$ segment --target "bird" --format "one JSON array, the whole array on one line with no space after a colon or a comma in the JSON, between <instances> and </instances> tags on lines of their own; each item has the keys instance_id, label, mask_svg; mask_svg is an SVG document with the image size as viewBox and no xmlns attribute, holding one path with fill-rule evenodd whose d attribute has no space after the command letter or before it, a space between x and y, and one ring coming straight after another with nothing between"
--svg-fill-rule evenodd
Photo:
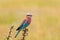
<instances>
[{"instance_id":1,"label":"bird","mask_svg":"<svg viewBox=\"0 0 60 40\"><path fill-rule=\"evenodd\" d=\"M27 13L25 18L21 24L16 30L17 32L15 36L15 39L17 37L21 30L26 29L24 28L28 27L31 22L32 13L31 15L31 13Z\"/></svg>"}]
</instances>

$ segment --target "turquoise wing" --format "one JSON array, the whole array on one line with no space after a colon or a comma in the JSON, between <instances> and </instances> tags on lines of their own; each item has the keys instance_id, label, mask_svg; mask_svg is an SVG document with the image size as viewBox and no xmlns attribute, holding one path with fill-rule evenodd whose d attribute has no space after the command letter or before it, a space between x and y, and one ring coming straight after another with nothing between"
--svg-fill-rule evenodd
<instances>
[{"instance_id":1,"label":"turquoise wing","mask_svg":"<svg viewBox=\"0 0 60 40\"><path fill-rule=\"evenodd\" d=\"M16 33L15 38L16 38L21 30L25 28L29 25L27 21L25 21L24 24L23 24L18 28L18 32Z\"/></svg>"},{"instance_id":2,"label":"turquoise wing","mask_svg":"<svg viewBox=\"0 0 60 40\"><path fill-rule=\"evenodd\" d=\"M16 30L22 29L28 26L29 25L27 21L25 20Z\"/></svg>"}]
</instances>

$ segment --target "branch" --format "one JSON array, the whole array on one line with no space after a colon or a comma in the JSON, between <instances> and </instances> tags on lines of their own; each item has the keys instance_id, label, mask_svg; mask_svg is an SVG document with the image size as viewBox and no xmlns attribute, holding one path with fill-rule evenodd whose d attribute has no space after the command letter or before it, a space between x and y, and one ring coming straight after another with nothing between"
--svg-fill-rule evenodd
<instances>
[{"instance_id":1,"label":"branch","mask_svg":"<svg viewBox=\"0 0 60 40\"><path fill-rule=\"evenodd\" d=\"M7 39L8 40L9 40L9 39L11 36L12 30L14 26L11 26Z\"/></svg>"},{"instance_id":2,"label":"branch","mask_svg":"<svg viewBox=\"0 0 60 40\"><path fill-rule=\"evenodd\" d=\"M27 35L26 34L28 31L29 30L25 28L23 31L23 38L20 40L25 40L25 38Z\"/></svg>"}]
</instances>

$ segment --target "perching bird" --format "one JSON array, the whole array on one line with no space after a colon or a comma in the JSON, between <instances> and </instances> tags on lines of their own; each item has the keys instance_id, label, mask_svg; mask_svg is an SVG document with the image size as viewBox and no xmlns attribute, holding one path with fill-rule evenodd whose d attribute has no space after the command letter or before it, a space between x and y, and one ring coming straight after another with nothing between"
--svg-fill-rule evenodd
<instances>
[{"instance_id":1,"label":"perching bird","mask_svg":"<svg viewBox=\"0 0 60 40\"><path fill-rule=\"evenodd\" d=\"M16 30L18 31L15 36L15 38L16 38L21 30L25 28L31 23L31 19L32 15L29 13L27 13L26 17L22 23Z\"/></svg>"}]
</instances>

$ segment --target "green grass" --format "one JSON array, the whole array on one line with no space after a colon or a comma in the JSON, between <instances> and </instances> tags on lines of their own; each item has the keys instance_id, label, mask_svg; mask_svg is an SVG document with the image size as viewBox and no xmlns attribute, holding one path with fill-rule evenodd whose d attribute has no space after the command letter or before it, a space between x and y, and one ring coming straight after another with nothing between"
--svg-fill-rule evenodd
<instances>
[{"instance_id":1,"label":"green grass","mask_svg":"<svg viewBox=\"0 0 60 40\"><path fill-rule=\"evenodd\" d=\"M15 25L20 25L21 22L22 22L23 19L24 19L24 16L25 14L21 15L21 11L22 13L26 13L27 12L27 10L30 10L30 7L33 13L34 13L32 18L32 22L31 25L28 28L29 29L29 32L28 31L29 35L26 37L27 38L27 40L29 39L29 40L60 40L60 31L59 30L60 30L60 0L11 0L9 1L9 0L4 0L0 2L0 8L2 9L0 11L2 11L2 12L0 12L1 15L0 15L0 24L2 24L2 26L0 25L2 27L0 28L1 31L0 32L2 32L3 37L0 37L1 38L1 40L3 39L4 36L3 34L6 33L6 36L8 33L6 33L6 31L8 32L8 28L9 26L6 26L5 24L8 24L8 25L13 23L16 22L18 20L18 23L14 24L15 28L17 28L18 26ZM13 40L15 39L14 38L13 35L15 35L16 32L15 31L16 29L13 29L13 34L12 37L13 37ZM6 14L5 9L7 11L7 8L8 10L12 11L12 12L10 12L8 11L10 13ZM19 34L18 38L15 38L17 39L21 37ZM14 14L16 10L16 12L18 12L16 13L17 15ZM3 28L4 28L4 33L2 31L3 31ZM37 16L35 16L35 12ZM16 19L16 16L17 16L17 19ZM19 13L18 15L17 13ZM53 13L55 13L53 14ZM7 29L5 30L5 29ZM3 12L4 12L4 13ZM14 13L13 12L14 12ZM19 12L20 12L20 13Z\"/></svg>"},{"instance_id":2,"label":"green grass","mask_svg":"<svg viewBox=\"0 0 60 40\"><path fill-rule=\"evenodd\" d=\"M8 15L4 14L0 17L0 24L10 24L16 21L16 17L15 14L11 13L7 14Z\"/></svg>"}]
</instances>

